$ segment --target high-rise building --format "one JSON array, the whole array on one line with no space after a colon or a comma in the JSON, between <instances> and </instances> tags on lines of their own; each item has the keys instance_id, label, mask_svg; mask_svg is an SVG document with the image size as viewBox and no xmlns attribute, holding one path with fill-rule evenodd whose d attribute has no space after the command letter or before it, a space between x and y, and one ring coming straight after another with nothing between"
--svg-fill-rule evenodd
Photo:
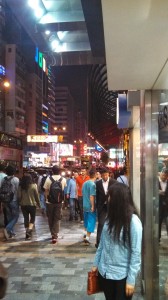
<instances>
[{"instance_id":1,"label":"high-rise building","mask_svg":"<svg viewBox=\"0 0 168 300\"><path fill-rule=\"evenodd\" d=\"M55 79L54 72L53 74L52 70L50 66L48 69L48 107L49 109L48 114L49 128L49 132L50 134L54 134L54 128L56 124L56 107L55 102L56 96Z\"/></svg>"},{"instance_id":2,"label":"high-rise building","mask_svg":"<svg viewBox=\"0 0 168 300\"><path fill-rule=\"evenodd\" d=\"M76 116L74 121L75 123L75 129L74 134L75 140L82 140L84 142L87 138L87 131L86 120L83 115L82 111L79 110L76 112Z\"/></svg>"},{"instance_id":3,"label":"high-rise building","mask_svg":"<svg viewBox=\"0 0 168 300\"><path fill-rule=\"evenodd\" d=\"M63 142L66 143L73 143L74 135L74 117L75 119L74 112L74 100L70 92L68 87L56 87L56 103L55 101L56 109L55 128L55 133L60 136L63 136Z\"/></svg>"},{"instance_id":4,"label":"high-rise building","mask_svg":"<svg viewBox=\"0 0 168 300\"><path fill-rule=\"evenodd\" d=\"M5 125L5 115L4 111L5 97L5 91L3 87L3 82L5 79L5 0L1 0L0 3L0 130L3 131L4 131Z\"/></svg>"},{"instance_id":5,"label":"high-rise building","mask_svg":"<svg viewBox=\"0 0 168 300\"><path fill-rule=\"evenodd\" d=\"M39 78L37 74L33 73L27 75L26 95L26 118L27 130L27 134L31 135L36 134L42 134L42 88L41 90L42 82L40 78Z\"/></svg>"},{"instance_id":6,"label":"high-rise building","mask_svg":"<svg viewBox=\"0 0 168 300\"><path fill-rule=\"evenodd\" d=\"M26 78L27 72L24 57L22 53L19 48L14 44L6 44L6 75L10 82L10 88L5 95L5 131L12 134L21 135L26 135L26 123L25 119L26 111Z\"/></svg>"}]
</instances>

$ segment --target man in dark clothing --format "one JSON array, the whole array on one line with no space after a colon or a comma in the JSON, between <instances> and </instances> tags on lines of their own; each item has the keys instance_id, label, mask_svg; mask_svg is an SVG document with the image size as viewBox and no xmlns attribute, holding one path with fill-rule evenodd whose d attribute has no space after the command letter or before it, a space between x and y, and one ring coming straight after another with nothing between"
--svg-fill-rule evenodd
<instances>
[{"instance_id":1,"label":"man in dark clothing","mask_svg":"<svg viewBox=\"0 0 168 300\"><path fill-rule=\"evenodd\" d=\"M168 179L167 181L168 175L168 170L166 169L161 172L159 178L159 241L160 243L161 235L161 229L163 221L165 220L167 233L168 235Z\"/></svg>"},{"instance_id":2,"label":"man in dark clothing","mask_svg":"<svg viewBox=\"0 0 168 300\"><path fill-rule=\"evenodd\" d=\"M96 246L95 244L96 248L97 248L99 244L101 234L105 220L107 213L107 195L109 187L113 184L117 182L117 181L109 177L109 172L107 169L103 169L101 172L101 177L103 178L97 181L96 182L96 203L98 222L97 233Z\"/></svg>"}]
</instances>

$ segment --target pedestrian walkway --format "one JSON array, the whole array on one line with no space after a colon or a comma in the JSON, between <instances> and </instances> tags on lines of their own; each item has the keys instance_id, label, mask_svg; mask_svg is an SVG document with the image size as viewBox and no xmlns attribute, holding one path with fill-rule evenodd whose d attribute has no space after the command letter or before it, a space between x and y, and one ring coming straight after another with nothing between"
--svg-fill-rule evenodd
<instances>
[{"instance_id":1,"label":"pedestrian walkway","mask_svg":"<svg viewBox=\"0 0 168 300\"><path fill-rule=\"evenodd\" d=\"M104 300L104 297L102 293L95 295L87 296L86 292L87 280L87 273L91 268L95 252L95 233L91 238L91 245L85 246L82 242L83 225L76 221L72 222L68 222L68 211L64 210L58 242L59 243L54 245L50 243L50 236L46 217L41 216L39 210L37 216L35 229L32 241L24 241L25 234L22 216L20 216L16 229L17 236L13 239L6 242L0 241L0 260L8 270L9 276L9 281L7 293L5 300L90 300ZM143 300L143 298L140 294L140 289L139 282L137 282L136 292L132 300Z\"/></svg>"}]
</instances>

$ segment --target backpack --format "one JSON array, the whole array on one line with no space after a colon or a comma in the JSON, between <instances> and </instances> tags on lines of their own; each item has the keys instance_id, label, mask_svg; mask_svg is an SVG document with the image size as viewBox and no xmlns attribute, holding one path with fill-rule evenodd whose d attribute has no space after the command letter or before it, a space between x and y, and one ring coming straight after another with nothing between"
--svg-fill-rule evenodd
<instances>
[{"instance_id":1,"label":"backpack","mask_svg":"<svg viewBox=\"0 0 168 300\"><path fill-rule=\"evenodd\" d=\"M45 191L44 186L45 182L47 178L47 175L43 175L41 180L40 187L41 191L45 192L43 191Z\"/></svg>"},{"instance_id":2,"label":"backpack","mask_svg":"<svg viewBox=\"0 0 168 300\"><path fill-rule=\"evenodd\" d=\"M14 195L13 189L13 185L12 185L11 181L13 177L7 178L9 177L5 176L0 189L0 202L6 203L10 203L13 199Z\"/></svg>"},{"instance_id":3,"label":"backpack","mask_svg":"<svg viewBox=\"0 0 168 300\"><path fill-rule=\"evenodd\" d=\"M62 201L63 192L62 190L62 186L61 181L62 183L62 177L58 180L54 180L53 177L49 177L52 183L51 184L48 197L48 202L53 203L51 204L61 203Z\"/></svg>"}]
</instances>

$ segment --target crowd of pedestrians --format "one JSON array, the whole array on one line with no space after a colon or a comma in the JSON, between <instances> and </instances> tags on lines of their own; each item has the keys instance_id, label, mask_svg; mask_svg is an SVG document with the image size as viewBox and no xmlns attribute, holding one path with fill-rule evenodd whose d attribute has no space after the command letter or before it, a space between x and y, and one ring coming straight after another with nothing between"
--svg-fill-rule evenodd
<instances>
[{"instance_id":1,"label":"crowd of pedestrians","mask_svg":"<svg viewBox=\"0 0 168 300\"><path fill-rule=\"evenodd\" d=\"M69 222L74 222L79 221L83 226L82 242L87 246L90 245L90 236L95 230L97 222L97 234L95 246L97 250L92 270L98 273L100 284L105 296L106 300L117 299L125 300L131 299L134 289L136 276L140 268L141 254L142 226L129 189L125 170L115 179L110 174L107 169L102 169L101 172L91 169L88 173L84 166L79 170L74 170L72 176L62 177L60 168L56 165L52 167L52 174L47 174L44 170L39 173L38 181L34 182L32 176L28 173L24 173L23 177L19 180L15 175L15 170L13 166L4 167L0 164L0 192L1 210L4 216L4 235L6 240L13 238L16 234L14 229L19 217L19 205L23 214L25 231L25 240L31 240L36 217L36 211L37 207L41 208L42 215L47 216L52 245L56 244L58 237L62 215L62 205L63 201L69 204ZM8 191L4 196L5 186L9 185ZM10 202L7 196L10 192Z\"/></svg>"}]
</instances>

